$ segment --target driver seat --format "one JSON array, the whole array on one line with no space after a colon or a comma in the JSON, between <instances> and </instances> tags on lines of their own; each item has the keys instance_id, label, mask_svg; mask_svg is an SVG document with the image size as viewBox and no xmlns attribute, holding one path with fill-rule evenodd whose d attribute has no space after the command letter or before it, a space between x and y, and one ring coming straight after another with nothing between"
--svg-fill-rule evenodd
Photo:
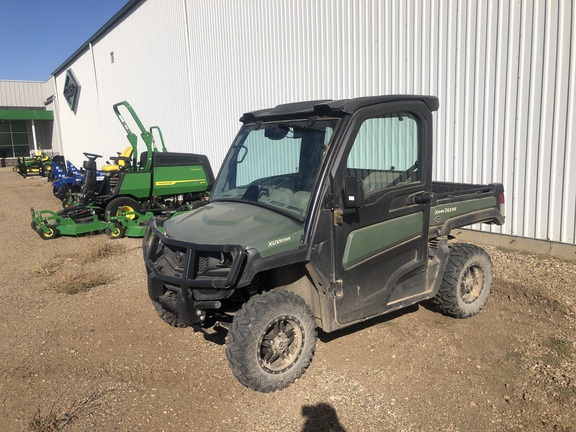
<instances>
[{"instance_id":1,"label":"driver seat","mask_svg":"<svg viewBox=\"0 0 576 432\"><path fill-rule=\"evenodd\" d=\"M109 159L116 162L116 164L111 164L102 166L101 170L106 173L117 173L129 169L131 165L130 161L133 153L133 149L131 145L122 151L117 157L112 157Z\"/></svg>"}]
</instances>

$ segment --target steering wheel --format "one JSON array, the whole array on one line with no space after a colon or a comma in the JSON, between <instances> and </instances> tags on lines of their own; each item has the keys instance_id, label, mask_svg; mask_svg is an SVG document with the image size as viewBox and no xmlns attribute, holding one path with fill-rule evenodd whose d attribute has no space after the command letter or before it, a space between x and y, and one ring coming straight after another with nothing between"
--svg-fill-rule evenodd
<instances>
[{"instance_id":1,"label":"steering wheel","mask_svg":"<svg viewBox=\"0 0 576 432\"><path fill-rule=\"evenodd\" d=\"M82 153L91 161L95 161L98 158L103 157L100 155L86 152Z\"/></svg>"},{"instance_id":2,"label":"steering wheel","mask_svg":"<svg viewBox=\"0 0 576 432\"><path fill-rule=\"evenodd\" d=\"M269 188L260 186L259 190L258 199L265 195L266 196L269 198L270 196L270 192Z\"/></svg>"}]
</instances>

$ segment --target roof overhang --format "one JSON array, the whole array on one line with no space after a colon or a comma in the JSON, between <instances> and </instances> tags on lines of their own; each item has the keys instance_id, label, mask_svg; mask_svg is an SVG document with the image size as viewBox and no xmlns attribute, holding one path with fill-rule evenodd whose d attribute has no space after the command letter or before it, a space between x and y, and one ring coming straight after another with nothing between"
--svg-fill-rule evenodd
<instances>
[{"instance_id":1,"label":"roof overhang","mask_svg":"<svg viewBox=\"0 0 576 432\"><path fill-rule=\"evenodd\" d=\"M0 110L0 120L54 120L54 112L46 110L21 110L17 109L15 110Z\"/></svg>"}]
</instances>

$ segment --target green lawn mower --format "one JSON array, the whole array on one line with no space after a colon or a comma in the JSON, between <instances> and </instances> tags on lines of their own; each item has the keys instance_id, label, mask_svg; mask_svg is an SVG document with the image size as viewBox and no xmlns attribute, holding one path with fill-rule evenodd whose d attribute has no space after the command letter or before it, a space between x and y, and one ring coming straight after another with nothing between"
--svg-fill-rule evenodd
<instances>
[{"instance_id":1,"label":"green lawn mower","mask_svg":"<svg viewBox=\"0 0 576 432\"><path fill-rule=\"evenodd\" d=\"M131 156L121 155L111 158L117 165L106 165L102 167L106 174L102 182L96 182L97 165L96 160L102 156L91 153L84 153L87 159L83 164L85 171L85 178L81 193L75 194L64 204L64 210L57 212L48 210L36 211L32 208L32 226L42 239L51 239L63 235L78 235L105 231L112 238L120 238L124 236L140 237L144 235L146 223L153 217L163 220L178 212L186 211L206 199L215 179L207 156L187 153L175 153L166 151L161 132L157 126L146 130L131 106L126 101L114 104L114 111L127 133L127 137L132 149ZM119 107L124 107L132 117L140 130L146 149L138 158L137 145L138 137L132 132L119 111ZM155 145L153 133L155 128L162 141L162 151L158 151Z\"/></svg>"},{"instance_id":2,"label":"green lawn mower","mask_svg":"<svg viewBox=\"0 0 576 432\"><path fill-rule=\"evenodd\" d=\"M25 178L29 175L39 175L44 177L50 174L52 163L52 158L45 153L40 146L35 156L27 158L23 157L17 159L17 165L13 166L13 171L19 174Z\"/></svg>"}]
</instances>

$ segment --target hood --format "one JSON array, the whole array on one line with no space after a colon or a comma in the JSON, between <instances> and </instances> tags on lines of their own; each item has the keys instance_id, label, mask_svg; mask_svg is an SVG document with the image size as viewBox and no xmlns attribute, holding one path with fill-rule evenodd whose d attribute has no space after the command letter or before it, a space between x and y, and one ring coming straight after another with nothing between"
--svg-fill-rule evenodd
<instances>
[{"instance_id":1,"label":"hood","mask_svg":"<svg viewBox=\"0 0 576 432\"><path fill-rule=\"evenodd\" d=\"M172 217L164 223L165 233L171 238L191 243L213 245L240 245L247 249L255 248L263 258L299 247L303 232L303 227L288 217L262 207L250 204L231 202L214 202L200 208Z\"/></svg>"}]
</instances>

